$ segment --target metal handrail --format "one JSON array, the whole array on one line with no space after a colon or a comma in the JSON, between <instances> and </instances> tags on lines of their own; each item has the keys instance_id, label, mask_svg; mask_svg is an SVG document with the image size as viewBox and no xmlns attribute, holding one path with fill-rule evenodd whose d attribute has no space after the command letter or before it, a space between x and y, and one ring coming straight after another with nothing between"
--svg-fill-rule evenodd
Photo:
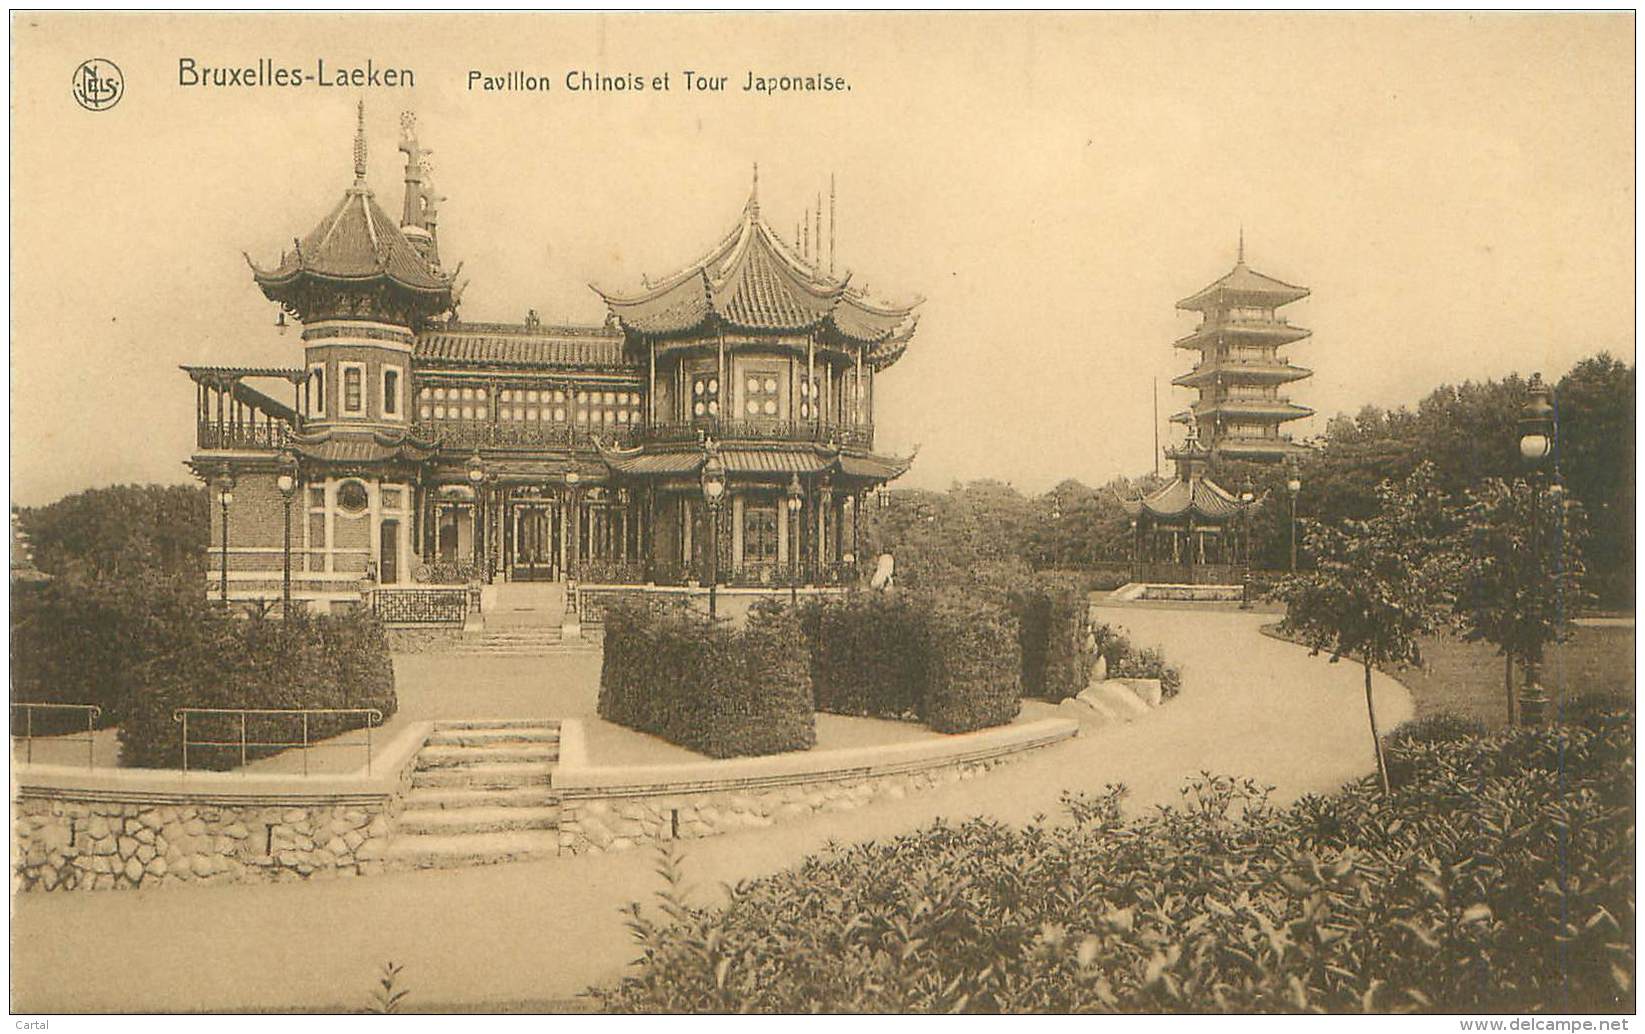
<instances>
[{"instance_id":1,"label":"metal handrail","mask_svg":"<svg viewBox=\"0 0 1645 1034\"><path fill-rule=\"evenodd\" d=\"M24 737L26 744L26 763L32 763L33 729L33 714L36 709L86 711L87 723L85 738L88 745L88 768L95 767L95 723L102 713L101 706L88 704L35 702L13 702L9 705L13 708L24 708L26 716L26 729ZM76 734L72 738L66 737L62 741L80 740L80 735ZM16 740L17 735L12 732L11 737Z\"/></svg>"},{"instance_id":2,"label":"metal handrail","mask_svg":"<svg viewBox=\"0 0 1645 1034\"><path fill-rule=\"evenodd\" d=\"M255 709L181 707L173 711L173 722L181 722L182 771L188 773L188 750L190 746L227 747L239 746L240 750L242 775L247 767L249 747L302 747L303 776L309 775L308 761L309 751L317 747L337 748L359 746L361 741L341 743L312 743L309 736L309 716L314 715L364 715L368 719L365 727L366 774L372 775L372 744L371 729L384 721L380 710L373 708ZM248 718L252 716L267 717L277 715L302 717L302 741L255 741L248 738ZM189 740L188 721L190 715L227 715L240 717L240 737L238 741Z\"/></svg>"}]
</instances>

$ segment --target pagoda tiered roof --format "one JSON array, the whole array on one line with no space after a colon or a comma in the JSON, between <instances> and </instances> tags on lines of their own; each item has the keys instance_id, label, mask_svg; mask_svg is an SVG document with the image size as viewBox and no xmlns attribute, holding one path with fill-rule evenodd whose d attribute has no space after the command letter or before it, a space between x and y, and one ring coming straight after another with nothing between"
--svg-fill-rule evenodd
<instances>
[{"instance_id":1,"label":"pagoda tiered roof","mask_svg":"<svg viewBox=\"0 0 1645 1034\"><path fill-rule=\"evenodd\" d=\"M1208 478L1196 477L1184 480L1179 477L1152 493L1136 499L1120 499L1122 506L1128 514L1134 517L1145 513L1154 518L1172 520L1190 515L1207 523L1222 523L1235 516L1247 505Z\"/></svg>"},{"instance_id":2,"label":"pagoda tiered roof","mask_svg":"<svg viewBox=\"0 0 1645 1034\"><path fill-rule=\"evenodd\" d=\"M703 258L637 293L621 293L594 288L626 331L653 336L685 335L718 327L753 333L821 333L826 338L870 349L869 361L887 364L900 355L917 321L911 317L917 302L905 305L875 301L849 284L850 275L836 280L794 253L760 218L757 195L752 193L737 224Z\"/></svg>"},{"instance_id":3,"label":"pagoda tiered roof","mask_svg":"<svg viewBox=\"0 0 1645 1034\"><path fill-rule=\"evenodd\" d=\"M1216 382L1219 378L1227 383L1261 384L1280 384L1312 377L1312 370L1274 359L1246 360L1219 359L1202 362L1188 372L1173 379L1172 385L1187 387L1199 387Z\"/></svg>"},{"instance_id":4,"label":"pagoda tiered roof","mask_svg":"<svg viewBox=\"0 0 1645 1034\"><path fill-rule=\"evenodd\" d=\"M1235 339L1265 345L1279 346L1308 338L1313 332L1309 329L1292 325L1282 319L1262 320L1235 319L1205 321L1191 333L1176 340L1173 344L1178 349L1200 349L1227 339Z\"/></svg>"},{"instance_id":5,"label":"pagoda tiered roof","mask_svg":"<svg viewBox=\"0 0 1645 1034\"><path fill-rule=\"evenodd\" d=\"M1242 254L1235 267L1228 273L1203 289L1177 303L1179 310L1204 311L1228 307L1247 306L1269 308L1287 304L1308 296L1309 289L1287 283L1250 269L1244 262Z\"/></svg>"},{"instance_id":6,"label":"pagoda tiered roof","mask_svg":"<svg viewBox=\"0 0 1645 1034\"><path fill-rule=\"evenodd\" d=\"M1178 412L1170 418L1172 422L1185 423L1194 418L1202 422L1214 416L1264 418L1268 421L1287 421L1313 415L1313 409L1283 400L1249 399L1230 398L1197 402L1190 409Z\"/></svg>"}]
</instances>

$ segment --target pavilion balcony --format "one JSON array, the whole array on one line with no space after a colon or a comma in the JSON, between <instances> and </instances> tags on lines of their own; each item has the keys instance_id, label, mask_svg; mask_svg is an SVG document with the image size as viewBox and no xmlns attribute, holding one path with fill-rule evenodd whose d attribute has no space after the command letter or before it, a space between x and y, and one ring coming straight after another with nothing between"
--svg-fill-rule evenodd
<instances>
[{"instance_id":1,"label":"pavilion balcony","mask_svg":"<svg viewBox=\"0 0 1645 1034\"><path fill-rule=\"evenodd\" d=\"M642 442L667 443L694 442L706 437L721 441L766 441L830 443L868 449L873 448L873 426L869 424L847 425L821 421L797 420L741 420L709 419L677 423L660 423L635 428L636 440Z\"/></svg>"},{"instance_id":2,"label":"pavilion balcony","mask_svg":"<svg viewBox=\"0 0 1645 1034\"><path fill-rule=\"evenodd\" d=\"M480 420L433 420L414 423L413 434L423 441L437 441L444 447L461 449L486 448L557 449L593 448L594 438L623 447L634 444L638 428L624 425L593 428L565 423L546 423Z\"/></svg>"},{"instance_id":3,"label":"pavilion balcony","mask_svg":"<svg viewBox=\"0 0 1645 1034\"><path fill-rule=\"evenodd\" d=\"M290 441L292 432L290 424L280 420L246 421L229 421L201 420L197 426L197 449L208 450L276 451L286 448Z\"/></svg>"}]
</instances>

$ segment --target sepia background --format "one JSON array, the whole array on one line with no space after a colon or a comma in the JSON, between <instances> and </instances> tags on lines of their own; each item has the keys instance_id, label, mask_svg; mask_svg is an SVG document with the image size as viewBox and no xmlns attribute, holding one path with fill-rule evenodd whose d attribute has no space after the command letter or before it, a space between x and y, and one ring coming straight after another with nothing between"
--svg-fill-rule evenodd
<instances>
[{"instance_id":1,"label":"sepia background","mask_svg":"<svg viewBox=\"0 0 1645 1034\"><path fill-rule=\"evenodd\" d=\"M1418 15L153 16L21 14L12 20L12 461L14 502L35 505L92 484L188 480L193 388L178 363L292 364L301 347L253 285L241 251L269 265L349 181L355 100L367 101L371 185L392 203L399 197L398 113L414 108L441 193L441 252L471 280L461 312L465 320L599 322L604 310L586 284L628 288L694 261L738 216L756 160L768 222L785 235L837 176L839 265L877 295L927 298L914 347L880 387L881 440L890 453L923 446L906 485L943 488L953 479L996 476L1037 492L1068 476L1094 483L1152 467L1151 383L1159 379L1162 417L1188 400L1168 382L1185 364L1169 345L1194 323L1172 305L1230 268L1242 225L1251 266L1314 291L1287 314L1316 333L1291 354L1316 372L1294 395L1321 415L1288 428L1305 437L1342 409L1413 402L1436 384L1541 369L1555 375L1598 350L1634 357L1633 20L1630 16ZM414 68L415 90L187 88L176 84L179 56L207 65L364 65ZM82 111L68 88L74 67L91 56L123 69L127 94L106 112ZM562 83L567 70L674 75L670 94L568 94ZM740 91L745 73L844 75L851 92L767 97ZM468 92L468 69L549 76L549 93ZM684 68L730 76L726 94L689 94L678 88Z\"/></svg>"}]
</instances>

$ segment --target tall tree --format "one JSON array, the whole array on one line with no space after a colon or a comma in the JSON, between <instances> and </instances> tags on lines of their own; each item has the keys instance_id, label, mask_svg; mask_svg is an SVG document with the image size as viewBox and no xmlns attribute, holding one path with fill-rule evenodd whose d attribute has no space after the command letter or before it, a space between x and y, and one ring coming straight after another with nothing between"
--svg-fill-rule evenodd
<instances>
[{"instance_id":1,"label":"tall tree","mask_svg":"<svg viewBox=\"0 0 1645 1034\"><path fill-rule=\"evenodd\" d=\"M1582 504L1589 534L1584 550L1589 561L1590 585L1606 605L1632 607L1635 578L1635 368L1603 353L1578 363L1556 386L1555 399L1559 419L1558 462L1569 493Z\"/></svg>"},{"instance_id":2,"label":"tall tree","mask_svg":"<svg viewBox=\"0 0 1645 1034\"><path fill-rule=\"evenodd\" d=\"M1446 547L1455 521L1437 489L1434 467L1424 462L1403 483L1383 482L1378 488L1378 511L1368 520L1346 519L1337 524L1308 521L1306 535L1308 551L1316 560L1316 568L1283 579L1273 593L1287 605L1282 628L1302 639L1315 653L1328 652L1333 662L1351 656L1362 662L1367 713L1380 782L1385 793L1391 789L1378 729L1372 687L1373 667L1421 663L1419 638L1436 630L1447 598L1449 551Z\"/></svg>"},{"instance_id":3,"label":"tall tree","mask_svg":"<svg viewBox=\"0 0 1645 1034\"><path fill-rule=\"evenodd\" d=\"M1469 492L1458 543L1454 611L1465 639L1492 643L1503 657L1507 720L1511 725L1517 716L1512 670L1517 662L1529 683L1542 660L1546 646L1569 637L1575 610L1582 601L1583 562L1581 544L1584 535L1581 508L1561 492L1538 492L1524 481L1507 482L1493 477Z\"/></svg>"}]
</instances>

